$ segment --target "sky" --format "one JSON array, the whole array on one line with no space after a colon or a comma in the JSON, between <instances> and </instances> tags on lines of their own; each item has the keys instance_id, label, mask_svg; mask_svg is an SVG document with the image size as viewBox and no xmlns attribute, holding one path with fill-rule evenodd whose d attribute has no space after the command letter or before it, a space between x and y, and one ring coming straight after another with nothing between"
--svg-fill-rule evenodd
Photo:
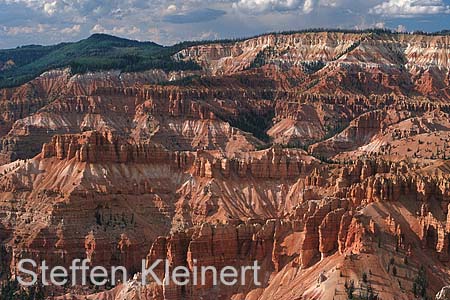
<instances>
[{"instance_id":1,"label":"sky","mask_svg":"<svg viewBox=\"0 0 450 300\"><path fill-rule=\"evenodd\" d=\"M20 45L39 44L46 45L83 39L94 33L106 33L122 37L144 41L152 41L165 45L170 45L181 41L245 37L267 32L305 29L310 28L343 28L348 29L387 28L400 31L437 31L450 28L450 0L264 0L108 0L0 0L0 48L13 48Z\"/></svg>"}]
</instances>

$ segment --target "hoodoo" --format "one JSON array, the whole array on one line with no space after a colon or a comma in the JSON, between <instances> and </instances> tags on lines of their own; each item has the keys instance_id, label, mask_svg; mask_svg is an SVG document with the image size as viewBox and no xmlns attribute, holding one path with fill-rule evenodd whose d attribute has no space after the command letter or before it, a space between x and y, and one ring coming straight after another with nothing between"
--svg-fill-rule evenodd
<instances>
[{"instance_id":1,"label":"hoodoo","mask_svg":"<svg viewBox=\"0 0 450 300\"><path fill-rule=\"evenodd\" d=\"M376 31L320 31L267 34L243 40L185 43L169 47L99 35L80 42L55 47L52 51L81 44L72 55L81 55L89 49L90 60L82 56L77 64L55 64L30 80L13 86L1 72L26 72L20 61L0 63L0 120L0 277L3 293L19 273L18 265L25 259L69 269L73 260L86 260L90 268L122 266L128 275L126 282L95 284L35 287L49 299L129 300L202 299L241 300L344 299L359 295L357 299L409 300L424 296L447 300L450 281L450 36L443 34L407 34ZM121 57L118 48L138 65L144 57L148 67L109 70L82 68L102 51L106 64ZM147 272L142 273L142 260L146 269L159 261L165 261L151 270L158 276L178 274L192 279L198 268L209 266L204 285L191 281L181 286L174 281L162 286ZM260 284L251 281L253 273L239 271L236 284L214 283L225 267L232 282L234 271L244 269L257 263ZM30 289L18 287L14 292L29 295ZM57 59L61 52L50 52Z\"/></svg>"}]
</instances>

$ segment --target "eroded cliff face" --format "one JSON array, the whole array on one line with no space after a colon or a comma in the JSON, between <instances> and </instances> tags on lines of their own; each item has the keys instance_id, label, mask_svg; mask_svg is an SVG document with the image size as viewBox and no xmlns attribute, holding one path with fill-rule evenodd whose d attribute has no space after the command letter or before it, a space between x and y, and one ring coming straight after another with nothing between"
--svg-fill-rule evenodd
<instances>
[{"instance_id":1,"label":"eroded cliff face","mask_svg":"<svg viewBox=\"0 0 450 300\"><path fill-rule=\"evenodd\" d=\"M231 287L138 285L139 276L108 291L53 288L51 292L65 299L256 299L335 299L345 294L345 280L360 281L363 272L367 273L372 287L382 299L412 299L412 283L420 265L425 265L429 279L429 295L437 293L449 281L450 237L450 166L447 159L450 155L449 51L448 36L327 33L267 35L239 42L195 46L181 50L173 59L197 61L204 69L193 73L154 70L138 73L100 72L73 76L68 70L51 71L20 87L0 91L1 166L0 171L0 241L7 251L5 262L14 274L18 260L25 258L44 259L51 265L67 265L75 258L89 258L92 265L124 265L132 275L139 271L143 257L149 265L157 259L169 259L172 268L185 265L193 272L193 264L223 266L243 266L257 260L262 267L263 286L250 285ZM399 275L392 274L391 256Z\"/></svg>"},{"instance_id":2,"label":"eroded cliff face","mask_svg":"<svg viewBox=\"0 0 450 300\"><path fill-rule=\"evenodd\" d=\"M149 116L144 107L146 103L136 108L134 97L126 94L122 98L120 92L107 100L101 96L83 96L55 101L47 107L42 109L37 114L17 121L9 133L3 138L3 153L25 158L37 154L44 143L50 140L55 133L78 133L94 129L106 132L118 132L136 139L147 140L152 136L156 135L154 139L164 141L175 148L206 148L211 147L215 144L224 149L234 147L239 148L239 142L244 147L254 148L252 144L243 133L222 122L211 119L185 120L179 120L175 117L162 127L159 120ZM137 114L133 116L134 110L130 111L134 106ZM192 114L202 114L198 110ZM229 139L238 141L235 143L228 141ZM215 135L209 136L211 130ZM253 139L255 144L259 144L257 140Z\"/></svg>"},{"instance_id":3,"label":"eroded cliff face","mask_svg":"<svg viewBox=\"0 0 450 300\"><path fill-rule=\"evenodd\" d=\"M272 64L284 68L298 67L309 73L319 72L321 78L317 77L318 81L314 90L322 90L333 91L334 86L341 89L355 88L366 92L377 93L390 90L394 92L411 92L411 89L434 96L441 95L448 97L448 74L450 66L448 61L449 49L449 36L392 35L370 33L356 34L325 32L320 33L280 34L265 35L240 42L221 44L202 45L184 49L175 55L175 59L186 60L193 60L200 63L205 71L215 75L232 74L248 69L256 65Z\"/></svg>"}]
</instances>

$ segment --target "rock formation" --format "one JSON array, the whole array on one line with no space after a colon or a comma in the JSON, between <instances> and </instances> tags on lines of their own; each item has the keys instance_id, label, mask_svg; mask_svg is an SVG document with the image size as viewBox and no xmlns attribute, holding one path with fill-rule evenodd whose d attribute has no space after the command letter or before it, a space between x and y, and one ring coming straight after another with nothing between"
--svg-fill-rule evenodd
<instances>
[{"instance_id":1,"label":"rock formation","mask_svg":"<svg viewBox=\"0 0 450 300\"><path fill-rule=\"evenodd\" d=\"M0 265L14 274L21 258L45 259L51 265L68 265L73 258L89 258L92 266L124 265L132 278L113 288L49 288L47 293L55 299L123 300L140 299L240 299L253 300L276 299L336 299L345 293L345 280L361 283L363 274L381 299L414 299L412 286L420 266L424 266L428 277L427 296L435 295L442 287L450 284L448 277L450 253L450 141L449 36L410 34L317 32L309 33L270 34L239 41L195 45L181 49L172 59L197 62L203 69L191 72L152 70L134 73L111 71L73 75L68 69L48 71L22 86L0 90ZM141 261L144 257L148 266L159 259L168 259L171 270L182 265L194 273L194 266L244 266L256 260L261 266L262 286L214 286L209 276L205 286L158 286L154 281L144 286L139 284ZM444 300L444 289L437 296ZM0 69L9 65L1 61ZM155 271L163 275L162 266Z\"/></svg>"}]
</instances>

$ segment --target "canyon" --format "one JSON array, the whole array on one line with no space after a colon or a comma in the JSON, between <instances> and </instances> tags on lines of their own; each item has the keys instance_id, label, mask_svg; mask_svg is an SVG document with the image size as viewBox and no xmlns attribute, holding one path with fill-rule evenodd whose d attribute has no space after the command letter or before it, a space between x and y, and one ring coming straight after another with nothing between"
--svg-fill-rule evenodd
<instances>
[{"instance_id":1,"label":"canyon","mask_svg":"<svg viewBox=\"0 0 450 300\"><path fill-rule=\"evenodd\" d=\"M152 70L132 73L107 71L73 74L69 68L50 70L21 86L0 89L0 236L2 268L15 275L18 261L25 257L67 267L74 258L88 258L93 266L125 266L135 277L114 287L53 287L46 290L49 299L129 300L198 299L261 300L266 299L347 299L349 282L355 283L355 295L372 291L381 299L415 299L414 286L420 269L424 267L427 280L426 295L444 300L445 286L450 286L450 36L369 32L329 32L269 34L243 40L216 42L187 46L172 56L173 61L196 62L202 69L190 71ZM139 271L143 258L149 266L158 259L168 259L171 269L183 265L192 270L194 260L201 266L246 266L257 260L261 266L262 285L212 286L139 285Z\"/></svg>"}]
</instances>

